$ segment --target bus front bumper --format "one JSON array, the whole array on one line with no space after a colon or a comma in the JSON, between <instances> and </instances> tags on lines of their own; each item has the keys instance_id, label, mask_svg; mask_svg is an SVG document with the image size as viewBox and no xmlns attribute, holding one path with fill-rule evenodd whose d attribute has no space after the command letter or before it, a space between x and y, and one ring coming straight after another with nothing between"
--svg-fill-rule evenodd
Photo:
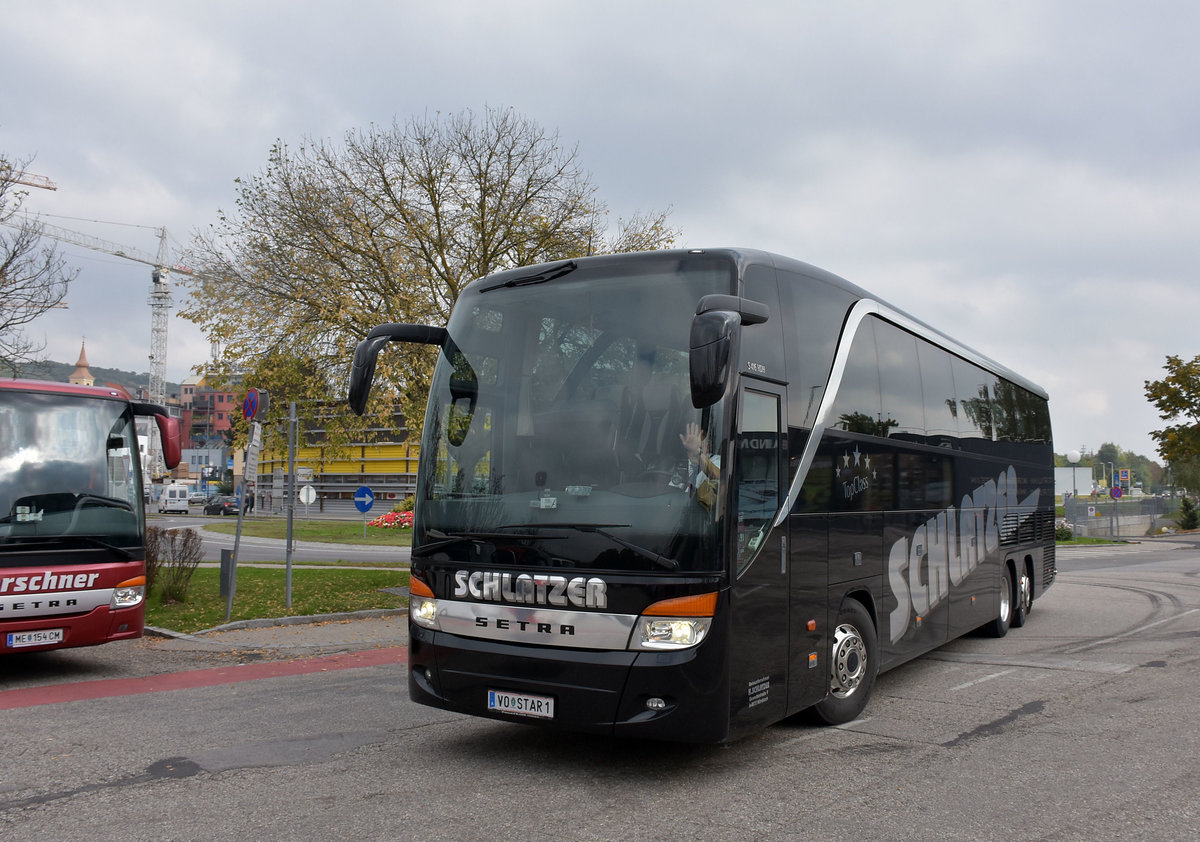
<instances>
[{"instance_id":1,"label":"bus front bumper","mask_svg":"<svg viewBox=\"0 0 1200 842\"><path fill-rule=\"evenodd\" d=\"M728 733L728 694L723 666L716 662L721 647L704 645L676 652L602 651L523 645L469 638L410 625L409 692L414 702L471 715L585 733L690 742L722 742Z\"/></svg>"}]
</instances>

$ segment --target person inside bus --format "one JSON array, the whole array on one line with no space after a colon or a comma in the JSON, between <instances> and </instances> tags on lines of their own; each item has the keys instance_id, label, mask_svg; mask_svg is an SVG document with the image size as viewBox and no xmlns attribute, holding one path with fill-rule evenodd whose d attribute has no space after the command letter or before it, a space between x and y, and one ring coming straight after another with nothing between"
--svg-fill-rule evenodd
<instances>
[{"instance_id":1,"label":"person inside bus","mask_svg":"<svg viewBox=\"0 0 1200 842\"><path fill-rule=\"evenodd\" d=\"M688 463L687 482L680 485L707 509L711 507L716 498L720 472L719 467L720 459L719 455L711 457L707 454L707 436L696 422L688 422L684 432L678 435L687 455Z\"/></svg>"}]
</instances>

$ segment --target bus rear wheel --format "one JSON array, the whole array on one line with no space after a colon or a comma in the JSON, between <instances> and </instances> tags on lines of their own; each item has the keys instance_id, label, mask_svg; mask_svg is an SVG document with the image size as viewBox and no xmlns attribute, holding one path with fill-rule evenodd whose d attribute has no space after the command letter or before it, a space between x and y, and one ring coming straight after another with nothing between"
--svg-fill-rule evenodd
<instances>
[{"instance_id":1,"label":"bus rear wheel","mask_svg":"<svg viewBox=\"0 0 1200 842\"><path fill-rule=\"evenodd\" d=\"M1020 628L1024 626L1032 607L1032 577L1027 566L1021 564L1022 570L1016 581L1015 600L1011 623L1011 628Z\"/></svg>"},{"instance_id":2,"label":"bus rear wheel","mask_svg":"<svg viewBox=\"0 0 1200 842\"><path fill-rule=\"evenodd\" d=\"M869 700L878 670L878 643L874 624L864 605L851 599L843 602L836 621L831 649L829 692L825 698L811 709L818 722L831 725L843 724L857 718Z\"/></svg>"},{"instance_id":3,"label":"bus rear wheel","mask_svg":"<svg viewBox=\"0 0 1200 842\"><path fill-rule=\"evenodd\" d=\"M1015 579L1012 567L1005 564L1001 586L997 617L984 626L985 631L992 637L1001 638L1005 636L1012 624L1015 598Z\"/></svg>"}]
</instances>

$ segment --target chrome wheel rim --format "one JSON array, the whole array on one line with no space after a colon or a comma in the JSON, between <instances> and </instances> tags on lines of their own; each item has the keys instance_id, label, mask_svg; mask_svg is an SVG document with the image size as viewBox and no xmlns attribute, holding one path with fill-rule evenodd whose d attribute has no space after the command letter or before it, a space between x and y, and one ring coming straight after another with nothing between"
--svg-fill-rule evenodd
<instances>
[{"instance_id":1,"label":"chrome wheel rim","mask_svg":"<svg viewBox=\"0 0 1200 842\"><path fill-rule=\"evenodd\" d=\"M1020 576L1019 585L1019 598L1021 606L1027 613L1031 607L1032 595L1031 579L1028 573L1024 573Z\"/></svg>"},{"instance_id":2,"label":"chrome wheel rim","mask_svg":"<svg viewBox=\"0 0 1200 842\"><path fill-rule=\"evenodd\" d=\"M853 694L862 683L867 673L868 662L866 645L857 628L848 624L841 624L835 630L833 645L831 692L835 697L844 698Z\"/></svg>"}]
</instances>

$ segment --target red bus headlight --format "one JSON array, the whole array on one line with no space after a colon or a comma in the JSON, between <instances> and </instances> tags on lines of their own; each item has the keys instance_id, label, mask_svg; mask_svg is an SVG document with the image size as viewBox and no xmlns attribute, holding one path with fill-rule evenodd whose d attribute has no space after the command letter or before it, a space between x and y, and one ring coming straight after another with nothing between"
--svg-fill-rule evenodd
<instances>
[{"instance_id":1,"label":"red bus headlight","mask_svg":"<svg viewBox=\"0 0 1200 842\"><path fill-rule=\"evenodd\" d=\"M121 582L114 588L110 603L110 609L115 609L134 607L141 603L145 597L145 576L139 576Z\"/></svg>"}]
</instances>

